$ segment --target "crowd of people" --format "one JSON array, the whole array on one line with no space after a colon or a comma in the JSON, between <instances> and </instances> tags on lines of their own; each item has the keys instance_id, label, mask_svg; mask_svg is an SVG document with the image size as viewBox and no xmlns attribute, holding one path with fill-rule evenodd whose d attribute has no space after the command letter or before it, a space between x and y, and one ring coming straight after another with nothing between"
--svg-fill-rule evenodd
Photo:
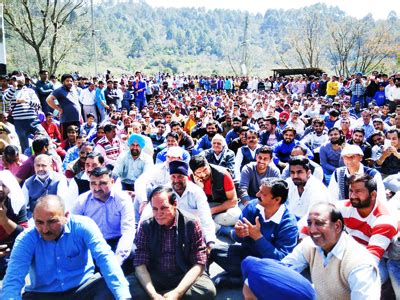
<instances>
[{"instance_id":1,"label":"crowd of people","mask_svg":"<svg viewBox=\"0 0 400 300\"><path fill-rule=\"evenodd\" d=\"M172 75L164 73L145 75L138 71L133 75L114 76L109 70L103 76L87 78L76 73L63 75L59 78L42 69L36 79L17 71L0 78L0 259L1 299L214 299L219 288L241 287L245 299L380 299L381 295L400 298L400 243L398 233L400 201L400 74L390 76L376 72L367 75L356 73L347 78L332 75L257 78L253 77ZM217 264L225 271L210 279L210 264Z\"/></svg>"}]
</instances>

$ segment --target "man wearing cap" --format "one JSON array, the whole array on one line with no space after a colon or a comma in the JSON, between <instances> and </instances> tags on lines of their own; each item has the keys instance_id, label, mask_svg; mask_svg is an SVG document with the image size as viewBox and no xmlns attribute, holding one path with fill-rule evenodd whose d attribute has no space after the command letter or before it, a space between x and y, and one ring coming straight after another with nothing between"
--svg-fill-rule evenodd
<instances>
[{"instance_id":1,"label":"man wearing cap","mask_svg":"<svg viewBox=\"0 0 400 300\"><path fill-rule=\"evenodd\" d=\"M289 126L295 128L297 133L299 136L303 136L304 132L305 123L299 118L300 114L301 113L297 110L293 110L291 114L291 119L287 122L287 126Z\"/></svg>"},{"instance_id":2,"label":"man wearing cap","mask_svg":"<svg viewBox=\"0 0 400 300\"><path fill-rule=\"evenodd\" d=\"M204 151L199 155L203 155L207 159L208 163L220 166L226 168L234 178L235 153L232 150L228 149L225 138L221 134L216 134L212 140L212 148Z\"/></svg>"},{"instance_id":3,"label":"man wearing cap","mask_svg":"<svg viewBox=\"0 0 400 300\"><path fill-rule=\"evenodd\" d=\"M208 249L212 248L216 240L215 232L215 228L207 198L203 190L193 182L189 181L188 177L189 173L189 167L187 163L182 161L173 161L169 163L171 184L172 188L176 195L177 205L180 210L190 213L198 217L200 221L201 227Z\"/></svg>"},{"instance_id":4,"label":"man wearing cap","mask_svg":"<svg viewBox=\"0 0 400 300\"><path fill-rule=\"evenodd\" d=\"M79 196L71 212L76 215L82 215L90 217L97 224L105 239L115 253L120 266L130 256L133 244L135 233L135 216L131 197L125 192L114 187L114 180L110 171L104 167L99 167L92 170L89 175L90 191L84 193Z\"/></svg>"},{"instance_id":5,"label":"man wearing cap","mask_svg":"<svg viewBox=\"0 0 400 300\"><path fill-rule=\"evenodd\" d=\"M49 95L46 101L51 108L58 111L60 115L61 132L63 139L67 139L67 129L70 125L74 125L80 127L81 110L79 102L79 98L77 90L73 83L73 78L71 74L64 74L61 78L62 86L53 91L51 95ZM58 104L55 103L57 99Z\"/></svg>"},{"instance_id":6,"label":"man wearing cap","mask_svg":"<svg viewBox=\"0 0 400 300\"><path fill-rule=\"evenodd\" d=\"M278 129L282 131L288 126L287 122L289 118L289 113L285 111L282 111L279 115L279 121L277 125ZM290 105L289 108L290 110Z\"/></svg>"},{"instance_id":7,"label":"man wearing cap","mask_svg":"<svg viewBox=\"0 0 400 300\"><path fill-rule=\"evenodd\" d=\"M145 145L145 140L141 135L137 134L132 134L128 140L128 145L130 149L119 156L115 163L113 171L113 175L119 177L121 180L123 190L134 191L134 184L137 178L146 171L153 166L153 161L151 157L144 153L141 152Z\"/></svg>"},{"instance_id":8,"label":"man wearing cap","mask_svg":"<svg viewBox=\"0 0 400 300\"><path fill-rule=\"evenodd\" d=\"M359 175L363 174L367 174L375 179L377 184L377 196L381 201L385 201L386 197L385 190L382 179L381 174L375 169L364 166L361 162L363 158L364 153L358 145L354 145L346 144L341 152L341 156L344 162L345 166L337 168L333 173L330 180L328 188L330 200L331 202L335 202L339 200L344 200L349 198L349 187L347 183L348 178L352 175L358 174Z\"/></svg>"}]
</instances>

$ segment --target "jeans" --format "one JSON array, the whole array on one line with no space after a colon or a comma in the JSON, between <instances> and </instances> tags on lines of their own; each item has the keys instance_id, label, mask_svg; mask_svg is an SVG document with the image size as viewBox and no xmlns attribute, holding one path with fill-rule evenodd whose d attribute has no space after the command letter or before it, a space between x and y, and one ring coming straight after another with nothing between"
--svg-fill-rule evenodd
<instances>
[{"instance_id":1,"label":"jeans","mask_svg":"<svg viewBox=\"0 0 400 300\"><path fill-rule=\"evenodd\" d=\"M364 96L360 96L354 95L351 98L351 104L354 108L356 102L358 101L360 104L361 108L365 107L364 106L364 101L365 97Z\"/></svg>"},{"instance_id":2,"label":"jeans","mask_svg":"<svg viewBox=\"0 0 400 300\"><path fill-rule=\"evenodd\" d=\"M22 153L28 148L29 148L29 140L28 138L31 133L34 133L35 128L32 126L32 122L36 119L25 119L23 120L14 120L14 126L20 142Z\"/></svg>"},{"instance_id":3,"label":"jeans","mask_svg":"<svg viewBox=\"0 0 400 300\"><path fill-rule=\"evenodd\" d=\"M138 109L139 114L142 110L144 106L147 106L147 100L144 98L135 98L135 104Z\"/></svg>"},{"instance_id":4,"label":"jeans","mask_svg":"<svg viewBox=\"0 0 400 300\"><path fill-rule=\"evenodd\" d=\"M396 296L396 299L400 299L400 260L396 260L390 259L387 262L387 270L391 281L392 287Z\"/></svg>"}]
</instances>

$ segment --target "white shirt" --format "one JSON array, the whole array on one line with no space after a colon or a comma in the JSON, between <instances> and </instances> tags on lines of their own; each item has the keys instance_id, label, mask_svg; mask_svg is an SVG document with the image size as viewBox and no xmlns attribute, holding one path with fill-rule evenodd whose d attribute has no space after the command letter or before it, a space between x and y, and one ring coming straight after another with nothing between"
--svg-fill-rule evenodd
<instances>
[{"instance_id":1,"label":"white shirt","mask_svg":"<svg viewBox=\"0 0 400 300\"><path fill-rule=\"evenodd\" d=\"M289 188L287 203L288 210L298 218L300 219L308 216L309 208L314 204L320 202L328 202L328 190L324 184L319 180L312 175L310 175L304 188L304 191L300 197L297 186L295 185L290 177L286 180L288 184Z\"/></svg>"},{"instance_id":2,"label":"white shirt","mask_svg":"<svg viewBox=\"0 0 400 300\"><path fill-rule=\"evenodd\" d=\"M95 98L96 90L91 91L87 88L81 91L80 98L82 104L85 105L94 105L95 103Z\"/></svg>"}]
</instances>

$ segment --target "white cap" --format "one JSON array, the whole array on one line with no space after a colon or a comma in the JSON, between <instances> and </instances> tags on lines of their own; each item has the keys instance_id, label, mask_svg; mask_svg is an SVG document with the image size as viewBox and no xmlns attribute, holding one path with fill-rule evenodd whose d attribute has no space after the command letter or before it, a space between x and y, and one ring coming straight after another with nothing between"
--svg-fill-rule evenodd
<instances>
[{"instance_id":1,"label":"white cap","mask_svg":"<svg viewBox=\"0 0 400 300\"><path fill-rule=\"evenodd\" d=\"M167 151L166 156L173 157L178 157L183 158L183 149L181 147L177 146L174 146L170 147Z\"/></svg>"},{"instance_id":2,"label":"white cap","mask_svg":"<svg viewBox=\"0 0 400 300\"><path fill-rule=\"evenodd\" d=\"M361 148L357 145L346 144L342 151L341 152L341 156L351 155L355 155L357 154L363 156L364 156L364 154Z\"/></svg>"}]
</instances>

